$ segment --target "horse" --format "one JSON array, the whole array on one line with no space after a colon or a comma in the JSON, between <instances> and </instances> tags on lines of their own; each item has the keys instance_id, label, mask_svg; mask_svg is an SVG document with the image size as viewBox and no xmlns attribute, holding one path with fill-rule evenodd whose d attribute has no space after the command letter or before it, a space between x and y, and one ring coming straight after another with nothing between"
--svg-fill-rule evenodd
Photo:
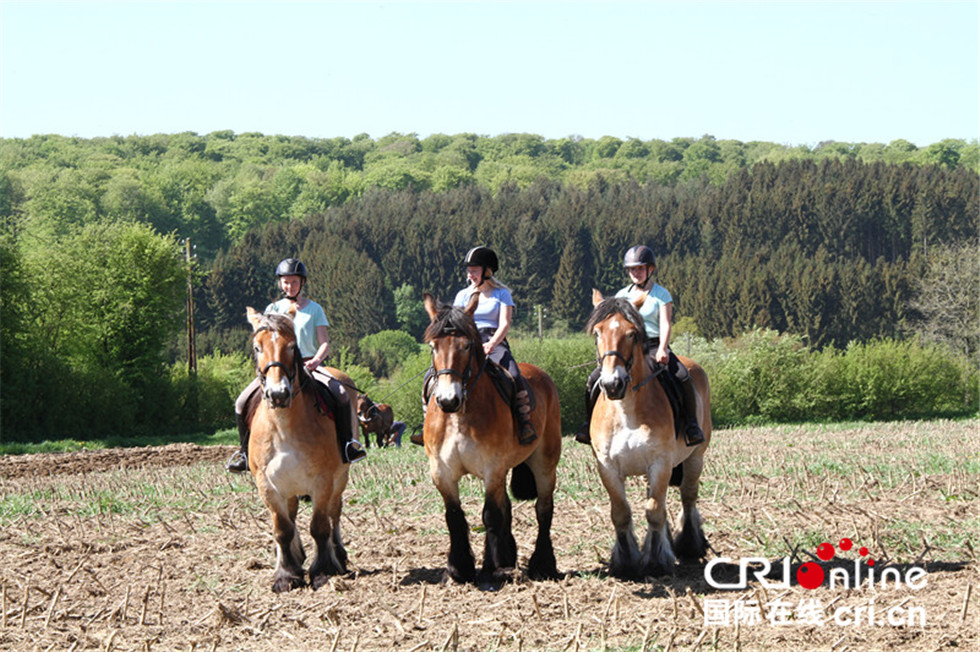
<instances>
[{"instance_id":1,"label":"horse","mask_svg":"<svg viewBox=\"0 0 980 652\"><path fill-rule=\"evenodd\" d=\"M530 415L538 437L528 445L519 444L511 404L503 399L490 376L482 342L472 317L480 296L475 292L465 309L439 304L431 294L424 294L424 306L431 320L423 338L431 347L434 376L433 389L427 401L423 437L431 478L443 499L450 543L446 575L455 582L477 581L482 588L494 588L508 579L510 571L517 567L517 545L512 533L511 503L506 490L507 474L512 468L511 490L516 500L536 500L535 507L538 529L534 550L528 561L527 576L533 580L558 578L551 537L557 470L561 449L561 427L558 391L553 381L544 371L530 364L520 364L521 373L532 389L536 403ZM459 481L467 473L483 480L485 493L482 518L485 529L485 552L481 570L477 575L466 519L460 502Z\"/></svg>"},{"instance_id":2,"label":"horse","mask_svg":"<svg viewBox=\"0 0 980 652\"><path fill-rule=\"evenodd\" d=\"M394 419L392 407L387 404L376 404L365 394L357 394L356 411L364 439L365 447L371 439L367 436L372 433L376 434L376 440L378 448L388 446Z\"/></svg>"},{"instance_id":3,"label":"horse","mask_svg":"<svg viewBox=\"0 0 980 652\"><path fill-rule=\"evenodd\" d=\"M623 298L605 300L597 290L593 290L593 309L585 329L594 335L601 374L597 383L601 387L590 422L592 446L601 480L610 497L615 539L609 566L610 573L615 577L628 578L674 574L677 556L685 560L699 560L705 557L707 545L696 504L704 455L710 441L712 427L708 378L702 367L687 358L679 358L691 374L698 397L697 416L706 440L697 446L688 447L683 437L677 438L672 408L663 387L653 377L664 368L654 369L645 353L647 337L642 318L637 309L645 300L646 294L631 302ZM626 493L625 477L647 476L647 497L645 508L648 530L641 553L633 532L632 516ZM681 531L671 545L665 503L668 484L678 485L682 502Z\"/></svg>"},{"instance_id":4,"label":"horse","mask_svg":"<svg viewBox=\"0 0 980 652\"><path fill-rule=\"evenodd\" d=\"M256 372L261 382L263 399L259 401L251 418L251 433L248 451L249 467L260 495L271 513L277 557L272 590L278 593L305 586L304 569L305 553L296 524L299 498L308 496L313 504L310 531L317 551L309 569L309 582L314 590L323 585L330 575L347 573L347 554L342 541L340 526L342 495L348 481L349 465L343 463L334 420L317 408L316 379L305 369L296 341L292 320L288 315L259 313L249 306L246 316L253 328L252 343ZM350 383L349 376L329 367L328 372L342 382Z\"/></svg>"}]
</instances>

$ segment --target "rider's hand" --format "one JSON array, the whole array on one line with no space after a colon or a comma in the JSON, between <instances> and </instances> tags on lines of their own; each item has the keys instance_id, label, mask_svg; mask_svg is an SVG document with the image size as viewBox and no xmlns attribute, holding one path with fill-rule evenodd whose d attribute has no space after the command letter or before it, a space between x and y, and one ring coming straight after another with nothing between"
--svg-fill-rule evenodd
<instances>
[{"instance_id":1,"label":"rider's hand","mask_svg":"<svg viewBox=\"0 0 980 652\"><path fill-rule=\"evenodd\" d=\"M667 350L664 346L659 346L655 354L655 360L660 364L666 365L669 361L669 356Z\"/></svg>"},{"instance_id":2,"label":"rider's hand","mask_svg":"<svg viewBox=\"0 0 980 652\"><path fill-rule=\"evenodd\" d=\"M490 341L483 343L483 347L485 355L489 355L495 347Z\"/></svg>"}]
</instances>

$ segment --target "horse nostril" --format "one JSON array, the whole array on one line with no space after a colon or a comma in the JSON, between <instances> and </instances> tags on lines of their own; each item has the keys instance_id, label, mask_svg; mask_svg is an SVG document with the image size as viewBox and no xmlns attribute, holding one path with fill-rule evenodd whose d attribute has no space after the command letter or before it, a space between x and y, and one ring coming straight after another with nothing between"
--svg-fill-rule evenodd
<instances>
[{"instance_id":1,"label":"horse nostril","mask_svg":"<svg viewBox=\"0 0 980 652\"><path fill-rule=\"evenodd\" d=\"M451 413L455 412L459 409L460 403L459 399L456 397L452 397L450 398L440 398L438 401L441 409L445 412Z\"/></svg>"}]
</instances>

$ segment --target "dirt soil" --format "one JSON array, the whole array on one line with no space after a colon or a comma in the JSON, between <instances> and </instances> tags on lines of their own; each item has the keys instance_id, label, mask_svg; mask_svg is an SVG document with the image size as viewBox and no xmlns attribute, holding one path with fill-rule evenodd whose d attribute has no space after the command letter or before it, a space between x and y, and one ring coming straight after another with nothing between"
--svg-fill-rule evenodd
<instances>
[{"instance_id":1,"label":"dirt soil","mask_svg":"<svg viewBox=\"0 0 980 652\"><path fill-rule=\"evenodd\" d=\"M269 517L248 476L228 476L222 466L232 449L181 444L155 448L0 457L0 583L2 590L0 649L21 650L679 650L923 650L980 648L978 566L971 542L937 556L924 540L922 559L900 559L899 568L925 567L924 587L838 589L770 588L753 579L745 589L726 590L709 587L702 565L679 566L675 577L629 582L608 577L604 571L613 539L607 503L587 449L567 440L563 457L566 490L557 495L554 540L562 580L531 583L516 570L513 581L492 592L442 580L448 544L440 501L428 478L422 450L370 451L373 463L354 466L345 500L344 527L351 572L316 591L307 588L280 595L270 591L275 560ZM802 504L778 498L785 487L761 475L744 474L729 484L741 490L702 491L702 512L713 551L734 561L757 554L773 537L808 529L832 538L846 532L880 559L885 552L873 540L882 515L905 511L941 523L977 523L977 500L945 500L938 496L963 479L941 476L919 478L915 489L852 491ZM522 566L531 552L535 530L533 504L514 502L514 530ZM474 480L463 493L476 557L483 552L479 488ZM737 579L735 566L723 565L716 576L730 583ZM925 624L905 622L909 613L923 613ZM812 551L796 550L798 561L814 560ZM309 507L300 513L301 527L308 528ZM675 513L679 503L672 489L669 508ZM642 508L633 517L643 522Z\"/></svg>"}]
</instances>

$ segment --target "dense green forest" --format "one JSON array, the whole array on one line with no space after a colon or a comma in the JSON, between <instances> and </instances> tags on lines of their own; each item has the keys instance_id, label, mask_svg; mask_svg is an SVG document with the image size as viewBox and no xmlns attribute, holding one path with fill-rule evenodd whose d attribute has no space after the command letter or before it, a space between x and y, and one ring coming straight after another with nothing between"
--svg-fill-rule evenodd
<instances>
[{"instance_id":1,"label":"dense green forest","mask_svg":"<svg viewBox=\"0 0 980 652\"><path fill-rule=\"evenodd\" d=\"M905 141L880 144L824 143L814 148L700 138L645 141L610 138L549 140L526 134L450 136L316 139L217 132L87 139L48 136L0 140L0 220L2 424L5 433L87 432L104 427L175 427L178 413L190 414L188 380L173 370L186 359L185 304L188 286L193 288L198 354L213 359L245 349L244 305L264 306L274 295L274 264L289 254L304 259L311 271L310 295L325 305L343 362L369 364L378 354L361 345L365 336L396 328L418 336L422 290L448 299L463 283L458 260L474 244L492 245L501 256L500 277L515 291L520 329L530 333L540 321L552 333L575 332L588 316L590 287L613 291L624 284L620 256L630 244L647 243L657 254L659 279L674 295L678 330L711 340L763 329L794 334L814 350L888 338L925 338L970 361L977 357L977 246L980 185L977 141L947 140L920 149ZM195 255L187 262L185 244L189 237Z\"/></svg>"}]
</instances>

